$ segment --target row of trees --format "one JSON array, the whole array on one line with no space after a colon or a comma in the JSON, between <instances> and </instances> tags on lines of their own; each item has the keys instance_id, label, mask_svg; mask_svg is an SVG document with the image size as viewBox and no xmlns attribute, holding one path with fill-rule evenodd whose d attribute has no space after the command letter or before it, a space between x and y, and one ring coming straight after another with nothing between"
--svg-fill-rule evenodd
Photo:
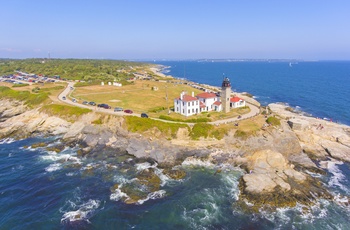
<instances>
[{"instance_id":1,"label":"row of trees","mask_svg":"<svg viewBox=\"0 0 350 230\"><path fill-rule=\"evenodd\" d=\"M124 80L131 77L130 73L142 70L150 64L115 60L70 59L30 59L18 60L4 59L0 61L0 75L13 74L15 70L21 71L29 73L41 74L49 76L58 75L62 78L66 79L92 81L98 80L109 81L117 80L118 81Z\"/></svg>"}]
</instances>

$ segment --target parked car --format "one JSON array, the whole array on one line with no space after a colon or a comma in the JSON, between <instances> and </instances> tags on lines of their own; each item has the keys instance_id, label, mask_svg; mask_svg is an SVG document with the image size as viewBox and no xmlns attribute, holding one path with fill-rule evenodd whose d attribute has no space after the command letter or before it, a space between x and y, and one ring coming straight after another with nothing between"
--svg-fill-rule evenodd
<instances>
[{"instance_id":1,"label":"parked car","mask_svg":"<svg viewBox=\"0 0 350 230\"><path fill-rule=\"evenodd\" d=\"M145 113L141 113L141 117L144 118L148 118L148 115Z\"/></svg>"},{"instance_id":2,"label":"parked car","mask_svg":"<svg viewBox=\"0 0 350 230\"><path fill-rule=\"evenodd\" d=\"M123 111L123 108L119 107L116 107L114 110L114 112L119 112Z\"/></svg>"},{"instance_id":3,"label":"parked car","mask_svg":"<svg viewBox=\"0 0 350 230\"><path fill-rule=\"evenodd\" d=\"M63 95L62 100L66 100L66 97L64 96Z\"/></svg>"},{"instance_id":4,"label":"parked car","mask_svg":"<svg viewBox=\"0 0 350 230\"><path fill-rule=\"evenodd\" d=\"M112 107L107 104L98 104L97 106L102 108L109 109Z\"/></svg>"},{"instance_id":5,"label":"parked car","mask_svg":"<svg viewBox=\"0 0 350 230\"><path fill-rule=\"evenodd\" d=\"M89 103L87 101L83 101L82 103L83 105L87 105Z\"/></svg>"},{"instance_id":6,"label":"parked car","mask_svg":"<svg viewBox=\"0 0 350 230\"><path fill-rule=\"evenodd\" d=\"M134 112L132 110L128 109L123 111L126 113L131 114Z\"/></svg>"},{"instance_id":7,"label":"parked car","mask_svg":"<svg viewBox=\"0 0 350 230\"><path fill-rule=\"evenodd\" d=\"M88 103L89 105L96 106L96 103L92 101Z\"/></svg>"},{"instance_id":8,"label":"parked car","mask_svg":"<svg viewBox=\"0 0 350 230\"><path fill-rule=\"evenodd\" d=\"M72 102L77 103L78 101L74 98L73 97Z\"/></svg>"}]
</instances>

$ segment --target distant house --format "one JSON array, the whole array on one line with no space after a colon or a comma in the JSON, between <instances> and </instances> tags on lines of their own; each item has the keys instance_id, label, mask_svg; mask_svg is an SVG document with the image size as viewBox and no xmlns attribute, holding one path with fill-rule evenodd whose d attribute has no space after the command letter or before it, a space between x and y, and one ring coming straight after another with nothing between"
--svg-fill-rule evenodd
<instances>
[{"instance_id":1,"label":"distant house","mask_svg":"<svg viewBox=\"0 0 350 230\"><path fill-rule=\"evenodd\" d=\"M243 99L236 96L231 98L230 99L230 107L233 108L237 108L246 106L246 103L244 99L243 101Z\"/></svg>"}]
</instances>

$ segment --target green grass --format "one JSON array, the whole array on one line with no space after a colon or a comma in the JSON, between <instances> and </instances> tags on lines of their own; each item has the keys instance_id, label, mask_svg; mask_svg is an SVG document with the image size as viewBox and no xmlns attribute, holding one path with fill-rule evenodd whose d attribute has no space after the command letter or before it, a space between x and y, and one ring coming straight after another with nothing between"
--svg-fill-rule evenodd
<instances>
[{"instance_id":1,"label":"green grass","mask_svg":"<svg viewBox=\"0 0 350 230\"><path fill-rule=\"evenodd\" d=\"M101 83L101 81L93 81L91 82L79 82L75 83L74 87L83 87L87 86L100 85Z\"/></svg>"},{"instance_id":2,"label":"green grass","mask_svg":"<svg viewBox=\"0 0 350 230\"><path fill-rule=\"evenodd\" d=\"M45 88L41 88L38 90L42 91L47 92L58 90L61 90L65 88L65 86L60 85L58 86L51 87Z\"/></svg>"},{"instance_id":3,"label":"green grass","mask_svg":"<svg viewBox=\"0 0 350 230\"><path fill-rule=\"evenodd\" d=\"M101 118L95 120L91 123L94 124L99 125L103 124L103 122Z\"/></svg>"},{"instance_id":4,"label":"green grass","mask_svg":"<svg viewBox=\"0 0 350 230\"><path fill-rule=\"evenodd\" d=\"M237 130L234 135L234 137L239 138L246 139L251 135L247 132L242 130Z\"/></svg>"},{"instance_id":5,"label":"green grass","mask_svg":"<svg viewBox=\"0 0 350 230\"><path fill-rule=\"evenodd\" d=\"M29 84L15 84L11 87L13 88L17 88L22 87L29 86Z\"/></svg>"},{"instance_id":6,"label":"green grass","mask_svg":"<svg viewBox=\"0 0 350 230\"><path fill-rule=\"evenodd\" d=\"M132 116L126 116L125 118L128 130L132 132L144 132L151 129L155 127L166 136L171 136L172 138L176 137L176 134L179 128L189 128L188 125L184 124L168 123L154 120Z\"/></svg>"},{"instance_id":7,"label":"green grass","mask_svg":"<svg viewBox=\"0 0 350 230\"><path fill-rule=\"evenodd\" d=\"M227 136L228 130L229 129L223 128L215 128L210 134L210 136L219 140L223 139L226 134Z\"/></svg>"},{"instance_id":8,"label":"green grass","mask_svg":"<svg viewBox=\"0 0 350 230\"><path fill-rule=\"evenodd\" d=\"M267 118L266 122L271 125L275 126L279 126L281 124L279 119L275 117L270 116L272 117Z\"/></svg>"},{"instance_id":9,"label":"green grass","mask_svg":"<svg viewBox=\"0 0 350 230\"><path fill-rule=\"evenodd\" d=\"M167 108L166 107L160 106L159 107L155 107L148 110L148 112L151 112L155 113L163 111Z\"/></svg>"},{"instance_id":10,"label":"green grass","mask_svg":"<svg viewBox=\"0 0 350 230\"><path fill-rule=\"evenodd\" d=\"M182 122L195 123L206 122L210 122L211 120L212 119L201 117L203 118L196 118L188 119L184 120L184 119L175 118L168 116L164 115L160 115L159 118L159 119L171 121Z\"/></svg>"},{"instance_id":11,"label":"green grass","mask_svg":"<svg viewBox=\"0 0 350 230\"><path fill-rule=\"evenodd\" d=\"M0 86L0 98L4 98L13 99L21 101L24 101L26 105L31 106L39 105L40 104L46 101L48 98L49 93L47 92L42 92L35 94L33 94L28 91L19 91L13 90L8 87L2 86Z\"/></svg>"},{"instance_id":12,"label":"green grass","mask_svg":"<svg viewBox=\"0 0 350 230\"><path fill-rule=\"evenodd\" d=\"M91 112L91 110L89 109L76 107L72 106L55 104L49 104L51 105L46 105L41 108L41 111L53 116L57 116L68 120L71 121L73 121L78 117L84 114Z\"/></svg>"},{"instance_id":13,"label":"green grass","mask_svg":"<svg viewBox=\"0 0 350 230\"><path fill-rule=\"evenodd\" d=\"M203 123L198 123L194 125L190 133L190 135L191 139L195 140L199 140L200 138L201 137L205 138L209 137L209 135L214 128L214 126L209 124Z\"/></svg>"}]
</instances>

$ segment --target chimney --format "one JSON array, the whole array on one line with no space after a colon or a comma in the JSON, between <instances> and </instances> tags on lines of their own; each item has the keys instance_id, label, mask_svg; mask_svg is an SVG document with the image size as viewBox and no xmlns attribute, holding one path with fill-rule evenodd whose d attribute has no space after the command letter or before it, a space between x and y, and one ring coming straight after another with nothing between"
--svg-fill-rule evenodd
<instances>
[{"instance_id":1,"label":"chimney","mask_svg":"<svg viewBox=\"0 0 350 230\"><path fill-rule=\"evenodd\" d=\"M194 92L192 90L192 97L194 97Z\"/></svg>"},{"instance_id":2,"label":"chimney","mask_svg":"<svg viewBox=\"0 0 350 230\"><path fill-rule=\"evenodd\" d=\"M183 100L183 98L184 92L181 92L180 97L181 100Z\"/></svg>"}]
</instances>

